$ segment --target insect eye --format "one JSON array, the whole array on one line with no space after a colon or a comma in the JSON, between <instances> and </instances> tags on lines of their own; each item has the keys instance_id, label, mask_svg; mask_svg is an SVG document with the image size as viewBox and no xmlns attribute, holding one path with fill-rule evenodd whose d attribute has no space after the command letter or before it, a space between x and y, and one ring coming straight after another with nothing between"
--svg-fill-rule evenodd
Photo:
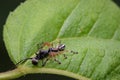
<instances>
[{"instance_id":1,"label":"insect eye","mask_svg":"<svg viewBox=\"0 0 120 80\"><path fill-rule=\"evenodd\" d=\"M65 49L65 45L63 44L62 43L59 47L59 50L62 51Z\"/></svg>"},{"instance_id":2,"label":"insect eye","mask_svg":"<svg viewBox=\"0 0 120 80\"><path fill-rule=\"evenodd\" d=\"M65 48L65 45L62 45L61 48Z\"/></svg>"},{"instance_id":3,"label":"insect eye","mask_svg":"<svg viewBox=\"0 0 120 80\"><path fill-rule=\"evenodd\" d=\"M64 48L65 48L65 45L61 46Z\"/></svg>"}]
</instances>

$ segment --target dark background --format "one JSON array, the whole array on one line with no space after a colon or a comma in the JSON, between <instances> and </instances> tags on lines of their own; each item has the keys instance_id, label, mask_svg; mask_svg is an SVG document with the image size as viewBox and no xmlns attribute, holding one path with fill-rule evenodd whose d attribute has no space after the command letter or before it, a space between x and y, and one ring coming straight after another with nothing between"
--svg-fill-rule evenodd
<instances>
[{"instance_id":1,"label":"dark background","mask_svg":"<svg viewBox=\"0 0 120 80\"><path fill-rule=\"evenodd\" d=\"M5 47L5 45L3 41L3 25L4 25L7 18L9 14L9 12L14 10L20 3L26 1L24 0L1 0L0 3L0 72L3 72L13 69L14 66L15 68L15 66L11 61L8 55L7 51ZM36 80L40 79L45 80L74 80L74 79L67 77L58 75L44 74L28 74L30 75L26 75L17 79L14 80ZM120 8L120 0L113 0L115 4L116 3Z\"/></svg>"}]
</instances>

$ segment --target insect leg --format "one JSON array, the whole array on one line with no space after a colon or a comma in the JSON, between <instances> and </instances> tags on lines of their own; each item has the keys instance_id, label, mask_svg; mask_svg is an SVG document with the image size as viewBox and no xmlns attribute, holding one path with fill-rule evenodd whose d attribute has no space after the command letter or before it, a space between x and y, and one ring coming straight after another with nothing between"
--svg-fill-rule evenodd
<instances>
[{"instance_id":1,"label":"insect leg","mask_svg":"<svg viewBox=\"0 0 120 80\"><path fill-rule=\"evenodd\" d=\"M67 57L64 53L63 55L66 60L67 58Z\"/></svg>"},{"instance_id":2,"label":"insect leg","mask_svg":"<svg viewBox=\"0 0 120 80\"><path fill-rule=\"evenodd\" d=\"M37 44L37 48L40 49L42 49L44 46L44 42L39 43L41 44Z\"/></svg>"},{"instance_id":3,"label":"insect leg","mask_svg":"<svg viewBox=\"0 0 120 80\"><path fill-rule=\"evenodd\" d=\"M37 46L38 52L34 53L37 55L39 54L39 50L40 52L44 46L44 42L39 43L41 44L37 44Z\"/></svg>"},{"instance_id":4,"label":"insect leg","mask_svg":"<svg viewBox=\"0 0 120 80\"><path fill-rule=\"evenodd\" d=\"M61 44L61 40L58 41L59 45Z\"/></svg>"},{"instance_id":5,"label":"insect leg","mask_svg":"<svg viewBox=\"0 0 120 80\"><path fill-rule=\"evenodd\" d=\"M47 58L44 62L42 59L42 66L45 66L47 62L49 59Z\"/></svg>"},{"instance_id":6,"label":"insect leg","mask_svg":"<svg viewBox=\"0 0 120 80\"><path fill-rule=\"evenodd\" d=\"M61 64L61 62L55 58L54 61L55 61L59 64Z\"/></svg>"}]
</instances>

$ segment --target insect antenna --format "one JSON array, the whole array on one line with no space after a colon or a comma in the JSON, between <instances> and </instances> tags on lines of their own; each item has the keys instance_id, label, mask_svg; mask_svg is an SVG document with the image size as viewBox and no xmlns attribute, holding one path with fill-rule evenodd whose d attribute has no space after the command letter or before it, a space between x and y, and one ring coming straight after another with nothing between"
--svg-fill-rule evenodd
<instances>
[{"instance_id":1,"label":"insect antenna","mask_svg":"<svg viewBox=\"0 0 120 80\"><path fill-rule=\"evenodd\" d=\"M74 54L78 54L79 53L71 50L70 52Z\"/></svg>"},{"instance_id":2,"label":"insect antenna","mask_svg":"<svg viewBox=\"0 0 120 80\"><path fill-rule=\"evenodd\" d=\"M72 50L64 50L64 52L69 52L70 53L77 54L79 53ZM64 58L67 59L67 55L65 54L63 54Z\"/></svg>"}]
</instances>

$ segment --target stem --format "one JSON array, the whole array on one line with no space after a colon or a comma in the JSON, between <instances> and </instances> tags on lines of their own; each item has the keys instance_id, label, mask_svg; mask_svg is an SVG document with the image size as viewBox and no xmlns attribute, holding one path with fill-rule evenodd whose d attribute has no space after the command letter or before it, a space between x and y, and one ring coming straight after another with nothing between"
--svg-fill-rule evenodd
<instances>
[{"instance_id":1,"label":"stem","mask_svg":"<svg viewBox=\"0 0 120 80\"><path fill-rule=\"evenodd\" d=\"M23 66L19 66L19 67L14 70L13 70L6 72L0 73L0 80L6 80L13 79L17 78L26 74L35 73L44 73L55 74L62 75L74 78L78 80L91 80L87 78L82 76L81 75L66 71L62 70L47 68L31 68Z\"/></svg>"},{"instance_id":2,"label":"stem","mask_svg":"<svg viewBox=\"0 0 120 80\"><path fill-rule=\"evenodd\" d=\"M1 73L0 74L0 80L7 80L17 78L25 74L21 73L21 70L20 72L18 68L16 69L9 71Z\"/></svg>"}]
</instances>

